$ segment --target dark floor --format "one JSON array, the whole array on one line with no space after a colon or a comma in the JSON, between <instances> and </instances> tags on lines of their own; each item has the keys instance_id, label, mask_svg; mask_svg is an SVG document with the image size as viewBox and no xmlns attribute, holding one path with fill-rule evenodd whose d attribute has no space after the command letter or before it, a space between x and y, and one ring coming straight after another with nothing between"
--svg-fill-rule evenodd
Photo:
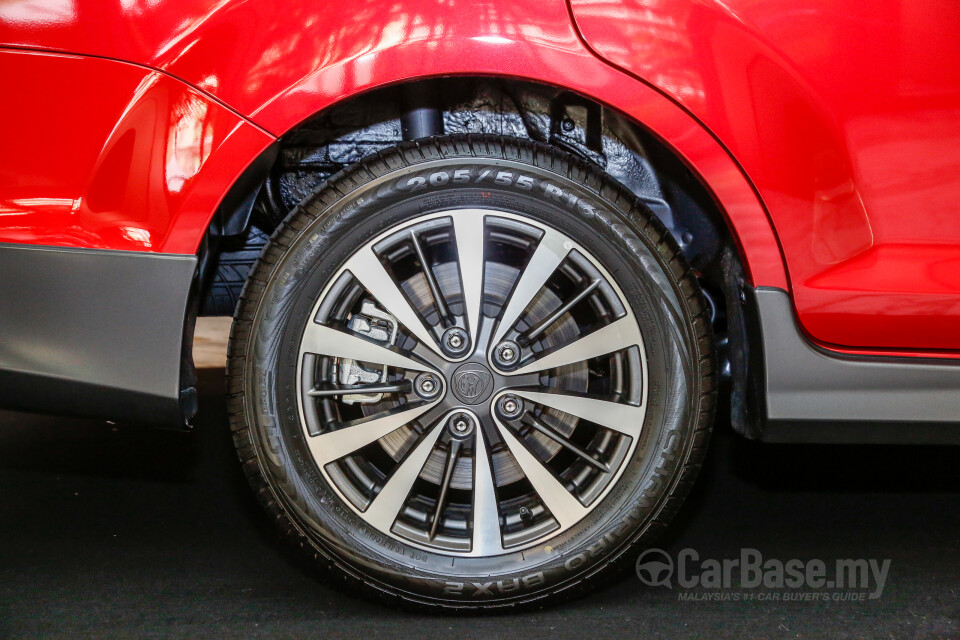
<instances>
[{"instance_id":1,"label":"dark floor","mask_svg":"<svg viewBox=\"0 0 960 640\"><path fill-rule=\"evenodd\" d=\"M890 558L892 566L883 597L869 602L679 602L676 590L646 587L632 575L592 596L561 607L533 613L479 617L432 617L404 613L360 600L299 566L274 537L250 496L235 463L224 414L222 369L202 372L203 408L195 433L187 434L14 414L0 414L0 637L225 637L270 636L456 638L463 640L485 636L560 638L612 637L895 638L960 636L960 448L758 446L730 435L722 427L693 498L663 546L672 552L691 546L705 558L736 558L744 546L759 549L768 559Z\"/></svg>"}]
</instances>

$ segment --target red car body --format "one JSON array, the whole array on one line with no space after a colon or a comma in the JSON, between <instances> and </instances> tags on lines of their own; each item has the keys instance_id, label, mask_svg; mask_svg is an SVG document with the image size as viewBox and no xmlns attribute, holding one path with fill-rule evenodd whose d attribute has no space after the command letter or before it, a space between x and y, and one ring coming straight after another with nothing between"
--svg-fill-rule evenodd
<instances>
[{"instance_id":1,"label":"red car body","mask_svg":"<svg viewBox=\"0 0 960 640\"><path fill-rule=\"evenodd\" d=\"M169 1L16 0L0 4L0 73L7 91L0 107L0 243L195 256L220 204L241 175L276 140L316 113L377 87L441 76L509 77L562 87L617 111L659 137L700 178L724 214L753 288L787 291L804 341L830 357L897 358L898 365L960 357L960 96L960 6L943 0L812 1L698 0L449 0L278 3L274 0Z\"/></svg>"}]
</instances>

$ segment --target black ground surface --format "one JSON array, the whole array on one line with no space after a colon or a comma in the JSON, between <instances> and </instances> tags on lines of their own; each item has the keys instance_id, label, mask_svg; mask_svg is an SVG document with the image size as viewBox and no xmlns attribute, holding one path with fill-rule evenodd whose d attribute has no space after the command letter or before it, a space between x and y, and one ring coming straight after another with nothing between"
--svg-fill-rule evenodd
<instances>
[{"instance_id":1,"label":"black ground surface","mask_svg":"<svg viewBox=\"0 0 960 640\"><path fill-rule=\"evenodd\" d=\"M744 546L776 559L888 558L893 562L882 597L868 602L681 601L678 593L748 593L737 588L716 592L646 587L632 574L587 598L543 611L489 616L429 616L406 613L363 601L308 569L276 541L269 522L259 512L236 465L226 423L222 369L201 372L202 408L195 433L164 432L126 426L0 412L0 637L395 637L418 638L540 637L552 639L606 637L895 638L960 637L960 448L771 446L752 444L730 434L722 424L694 496L662 545L673 554L686 547L698 550L701 558L736 558ZM754 598L798 593L751 589Z\"/></svg>"}]
</instances>

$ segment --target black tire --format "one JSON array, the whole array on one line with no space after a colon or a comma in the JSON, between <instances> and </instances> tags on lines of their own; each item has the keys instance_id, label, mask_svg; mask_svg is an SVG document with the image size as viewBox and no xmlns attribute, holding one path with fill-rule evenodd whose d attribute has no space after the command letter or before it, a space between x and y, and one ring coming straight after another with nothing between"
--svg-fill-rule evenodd
<instances>
[{"instance_id":1,"label":"black tire","mask_svg":"<svg viewBox=\"0 0 960 640\"><path fill-rule=\"evenodd\" d=\"M231 332L228 369L229 414L239 456L256 496L286 536L310 558L360 588L394 602L448 608L493 608L561 600L604 581L619 567L631 567L637 553L650 545L676 512L690 488L705 453L715 405L715 365L709 316L696 278L670 234L642 202L595 167L555 148L519 139L490 136L457 136L422 140L379 152L336 175L295 208L272 236L246 284ZM401 221L457 205L511 211L554 226L594 253L620 286L642 331L650 382L642 433L615 486L582 521L537 547L487 558L457 560L388 538L354 515L310 458L298 412L296 371L300 336L311 309L333 273L359 245ZM528 175L533 183L431 184L429 178L440 169L456 167L478 177L485 171ZM401 187L418 175L428 179L413 194Z\"/></svg>"}]
</instances>

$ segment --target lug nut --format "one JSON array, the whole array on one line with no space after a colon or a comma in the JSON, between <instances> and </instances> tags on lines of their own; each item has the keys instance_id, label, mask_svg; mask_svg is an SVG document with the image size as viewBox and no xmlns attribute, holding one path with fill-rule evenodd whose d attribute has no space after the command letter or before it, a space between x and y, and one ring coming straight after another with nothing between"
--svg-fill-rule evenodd
<instances>
[{"instance_id":1,"label":"lug nut","mask_svg":"<svg viewBox=\"0 0 960 640\"><path fill-rule=\"evenodd\" d=\"M457 327L453 327L444 332L441 342L444 350L448 355L455 356L463 355L466 351L468 346L467 333L461 328Z\"/></svg>"},{"instance_id":2,"label":"lug nut","mask_svg":"<svg viewBox=\"0 0 960 640\"><path fill-rule=\"evenodd\" d=\"M500 398L497 404L497 411L500 416L507 420L511 420L520 416L524 410L524 406L522 400L516 396L512 395L507 395Z\"/></svg>"},{"instance_id":3,"label":"lug nut","mask_svg":"<svg viewBox=\"0 0 960 640\"><path fill-rule=\"evenodd\" d=\"M450 417L448 424L452 435L456 437L463 437L469 435L474 430L474 420L468 413L457 413Z\"/></svg>"},{"instance_id":4,"label":"lug nut","mask_svg":"<svg viewBox=\"0 0 960 640\"><path fill-rule=\"evenodd\" d=\"M427 373L422 373L415 379L415 390L418 396L424 399L431 399L437 396L440 391L440 384L438 379L433 374Z\"/></svg>"},{"instance_id":5,"label":"lug nut","mask_svg":"<svg viewBox=\"0 0 960 640\"><path fill-rule=\"evenodd\" d=\"M494 359L500 367L508 368L513 366L519 361L520 349L518 345L511 341L505 341L498 345L494 352Z\"/></svg>"}]
</instances>

